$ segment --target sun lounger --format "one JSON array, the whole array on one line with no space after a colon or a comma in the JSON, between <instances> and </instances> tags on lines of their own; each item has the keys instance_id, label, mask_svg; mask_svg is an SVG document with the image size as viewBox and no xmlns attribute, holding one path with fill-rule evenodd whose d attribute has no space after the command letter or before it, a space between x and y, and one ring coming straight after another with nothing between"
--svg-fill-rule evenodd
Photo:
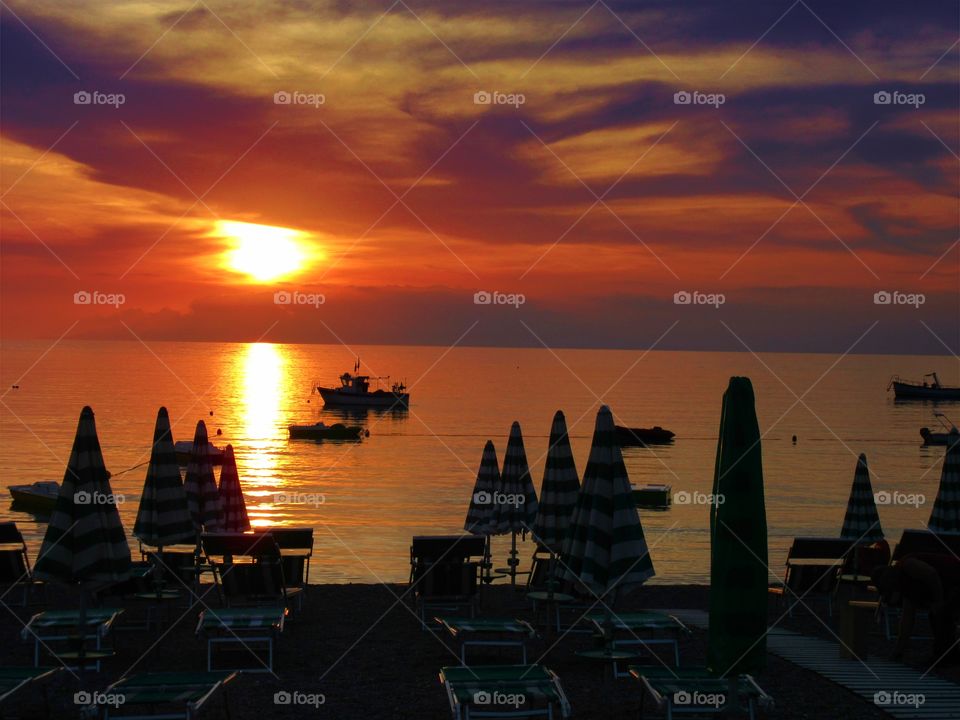
<instances>
[{"instance_id":1,"label":"sun lounger","mask_svg":"<svg viewBox=\"0 0 960 720\"><path fill-rule=\"evenodd\" d=\"M648 611L618 613L593 612L588 614L586 619L593 624L597 632L606 639L612 648L621 648L625 646L640 646L644 648L653 645L668 645L673 651L673 665L680 666L679 640L682 635L690 633L689 629L676 617L663 613ZM619 673L617 663L613 661L615 677L626 677L629 673Z\"/></svg>"},{"instance_id":2,"label":"sun lounger","mask_svg":"<svg viewBox=\"0 0 960 720\"><path fill-rule=\"evenodd\" d=\"M123 697L123 703L115 705L106 704L102 706L104 720L131 720L145 718L152 720L194 720L209 700L237 676L237 672L163 672L137 675L122 679L109 687L102 695L108 699L112 696ZM135 706L142 706L142 712L132 714ZM156 714L161 707L164 712ZM224 694L225 705L228 700Z\"/></svg>"},{"instance_id":3,"label":"sun lounger","mask_svg":"<svg viewBox=\"0 0 960 720\"><path fill-rule=\"evenodd\" d=\"M56 673L61 668L33 667L1 667L0 672L0 706L10 699L19 691ZM44 690L44 704L46 704L46 694Z\"/></svg>"},{"instance_id":4,"label":"sun lounger","mask_svg":"<svg viewBox=\"0 0 960 720\"><path fill-rule=\"evenodd\" d=\"M22 590L20 605L28 606L33 590L39 588L46 588L42 582L33 578L26 545L22 534L14 522L1 522L0 527L0 592L0 598L5 604L10 605L14 604L11 592L17 589Z\"/></svg>"},{"instance_id":5,"label":"sun lounger","mask_svg":"<svg viewBox=\"0 0 960 720\"><path fill-rule=\"evenodd\" d=\"M459 666L442 668L439 680L444 684L454 720L490 717L494 718L529 717L565 718L570 716L571 708L555 673L541 665L493 665L471 667Z\"/></svg>"},{"instance_id":6,"label":"sun lounger","mask_svg":"<svg viewBox=\"0 0 960 720\"><path fill-rule=\"evenodd\" d=\"M112 651L103 649L103 642L119 616L123 613L123 609L105 608L90 608L85 611L85 626L82 640L95 640L94 647L81 652L73 648L62 651L51 649L50 644L76 640L80 622L80 610L68 610L46 611L34 615L21 632L21 637L25 640L34 639L34 665L39 666L41 646L46 648L61 660L79 660L81 655L87 661L93 661L96 670L100 670L100 660L112 656Z\"/></svg>"},{"instance_id":7,"label":"sun lounger","mask_svg":"<svg viewBox=\"0 0 960 720\"><path fill-rule=\"evenodd\" d=\"M295 588L301 589L302 594L297 598L299 604L306 597L309 581L309 575L314 543L313 528L285 527L287 528L271 528L267 531L255 530L253 533L268 532L272 535L280 550L284 581L288 590Z\"/></svg>"},{"instance_id":8,"label":"sun lounger","mask_svg":"<svg viewBox=\"0 0 960 720\"><path fill-rule=\"evenodd\" d=\"M855 540L829 537L796 537L793 541L787 557L783 584L772 585L768 590L781 603L786 600L788 614L792 616L793 611L798 604L808 605L816 599L827 603L828 616L832 616L832 603L838 577L848 555L856 545Z\"/></svg>"},{"instance_id":9,"label":"sun lounger","mask_svg":"<svg viewBox=\"0 0 960 720\"><path fill-rule=\"evenodd\" d=\"M213 569L218 591L226 605L237 606L262 605L270 606L281 605L300 608L303 591L303 587L289 587L284 576L283 563L279 546L271 533L212 533L202 535L201 541L204 552Z\"/></svg>"},{"instance_id":10,"label":"sun lounger","mask_svg":"<svg viewBox=\"0 0 960 720\"><path fill-rule=\"evenodd\" d=\"M201 612L195 634L207 638L207 671L212 671L214 645L239 645L256 658L258 662L254 667L232 669L250 672L273 672L274 645L283 631L286 608L279 607L229 608L207 609ZM252 646L265 646L267 650L267 660L265 664Z\"/></svg>"},{"instance_id":11,"label":"sun lounger","mask_svg":"<svg viewBox=\"0 0 960 720\"><path fill-rule=\"evenodd\" d=\"M475 613L481 565L485 550L485 539L481 536L464 535L460 536L413 536L410 551L410 585L417 613L425 627L428 609L457 612L466 607L472 618Z\"/></svg>"},{"instance_id":12,"label":"sun lounger","mask_svg":"<svg viewBox=\"0 0 960 720\"><path fill-rule=\"evenodd\" d=\"M518 647L521 651L523 665L527 663L527 654L526 645L528 640L536 636L533 627L525 621L507 618L483 618L441 617L435 618L460 645L460 656L462 663L467 664L466 653L468 647L496 646L503 647Z\"/></svg>"},{"instance_id":13,"label":"sun lounger","mask_svg":"<svg viewBox=\"0 0 960 720\"><path fill-rule=\"evenodd\" d=\"M644 700L648 694L659 710L665 710L667 720L672 720L675 715L701 715L722 713L730 687L730 679L711 674L704 668L673 668L631 665L629 669L630 674L642 684L644 691L641 701L640 718L644 713ZM772 698L763 691L750 675L740 675L736 680L738 706L745 703L743 709L747 711L751 720L755 719L758 706L768 710L773 704Z\"/></svg>"}]
</instances>

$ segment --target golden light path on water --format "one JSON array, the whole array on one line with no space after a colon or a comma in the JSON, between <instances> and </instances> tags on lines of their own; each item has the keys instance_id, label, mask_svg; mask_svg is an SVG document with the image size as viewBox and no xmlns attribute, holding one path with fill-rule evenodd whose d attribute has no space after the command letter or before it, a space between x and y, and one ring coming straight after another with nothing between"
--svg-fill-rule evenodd
<instances>
[{"instance_id":1,"label":"golden light path on water","mask_svg":"<svg viewBox=\"0 0 960 720\"><path fill-rule=\"evenodd\" d=\"M242 478L251 524L255 527L288 524L287 513L281 511L273 501L276 493L283 490L275 448L277 428L282 415L283 381L287 360L282 348L273 344L255 343L246 345L246 352L238 357L242 379L244 455Z\"/></svg>"}]
</instances>

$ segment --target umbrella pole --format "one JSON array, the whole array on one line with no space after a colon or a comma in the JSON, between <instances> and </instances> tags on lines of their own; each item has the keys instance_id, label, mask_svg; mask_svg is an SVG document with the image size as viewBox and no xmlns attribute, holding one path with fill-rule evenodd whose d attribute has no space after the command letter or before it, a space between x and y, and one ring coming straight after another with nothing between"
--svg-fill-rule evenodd
<instances>
[{"instance_id":1,"label":"umbrella pole","mask_svg":"<svg viewBox=\"0 0 960 720\"><path fill-rule=\"evenodd\" d=\"M516 542L517 536L516 529L511 532L512 543L511 544L510 559L509 563L510 567L511 585L514 589L516 586L516 571L518 563L517 556L518 555Z\"/></svg>"},{"instance_id":2,"label":"umbrella pole","mask_svg":"<svg viewBox=\"0 0 960 720\"><path fill-rule=\"evenodd\" d=\"M81 583L80 588L81 592L78 627L79 644L78 649L78 665L81 676L84 672L85 666L85 639L87 612L86 588Z\"/></svg>"}]
</instances>

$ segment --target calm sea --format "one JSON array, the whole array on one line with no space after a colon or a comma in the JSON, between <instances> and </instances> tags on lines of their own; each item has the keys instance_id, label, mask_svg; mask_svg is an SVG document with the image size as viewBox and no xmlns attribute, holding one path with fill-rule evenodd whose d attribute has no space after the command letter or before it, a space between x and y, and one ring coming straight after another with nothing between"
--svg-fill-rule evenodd
<instances>
[{"instance_id":1,"label":"calm sea","mask_svg":"<svg viewBox=\"0 0 960 720\"><path fill-rule=\"evenodd\" d=\"M730 375L747 375L754 381L761 429L772 569L779 574L791 538L798 535L838 535L858 453L867 452L876 490L925 497L925 503L881 506L879 514L888 538L896 539L904 527L924 527L937 490L943 448L921 448L919 427L936 424L934 410L960 415L960 406L896 403L885 389L890 374L916 377L936 369L945 383L957 384L957 363L944 357L720 353L418 347L173 343L63 341L50 350L50 342L7 342L1 350L0 465L4 485L62 478L81 406L93 406L107 466L114 474L113 491L126 496L119 510L129 533L133 525L146 466L119 473L148 459L157 407L168 406L176 439L191 439L197 419L205 419L218 444L233 443L252 520L259 526L306 525L315 527L316 555L311 577L319 582L397 581L406 579L411 535L460 532L485 439L492 438L502 459L511 421L521 422L536 487L540 487L551 417L558 407L566 413L578 470L584 470L598 402L607 402L620 422L638 426L662 425L678 435L673 445L623 451L632 483L669 483L675 492L710 493L721 397ZM641 511L659 582L704 582L709 574L708 507L676 503L668 512ZM360 354L364 372L406 380L413 394L409 413L345 415L325 409L311 389L318 380L330 385L354 364L353 350ZM363 424L371 436L357 445L287 440L287 424L319 421ZM16 519L36 554L45 525L1 502L0 519ZM323 504L275 504L275 493L323 495ZM504 560L508 539L494 541L495 562ZM533 552L529 539L523 546L524 558Z\"/></svg>"}]
</instances>

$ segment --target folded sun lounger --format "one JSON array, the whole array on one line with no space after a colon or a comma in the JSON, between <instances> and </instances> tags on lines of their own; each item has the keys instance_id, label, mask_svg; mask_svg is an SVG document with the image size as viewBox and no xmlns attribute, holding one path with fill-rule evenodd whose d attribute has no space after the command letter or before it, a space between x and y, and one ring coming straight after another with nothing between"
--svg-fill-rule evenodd
<instances>
[{"instance_id":1,"label":"folded sun lounger","mask_svg":"<svg viewBox=\"0 0 960 720\"><path fill-rule=\"evenodd\" d=\"M555 673L541 665L491 665L470 667L460 666L441 668L440 679L445 687L454 720L469 720L473 718L549 717L570 717L571 708Z\"/></svg>"},{"instance_id":2,"label":"folded sun lounger","mask_svg":"<svg viewBox=\"0 0 960 720\"><path fill-rule=\"evenodd\" d=\"M56 673L61 668L27 667L1 667L0 672L0 706L16 693L34 682L39 681Z\"/></svg>"},{"instance_id":3,"label":"folded sun lounger","mask_svg":"<svg viewBox=\"0 0 960 720\"><path fill-rule=\"evenodd\" d=\"M212 671L212 658L214 644L228 644L239 645L257 658L257 665L253 667L233 669L251 672L273 672L274 644L283 632L286 607L274 607L230 608L206 609L200 613L196 634L207 637L207 663L208 671ZM265 664L255 652L253 646L267 646L267 660Z\"/></svg>"},{"instance_id":4,"label":"folded sun lounger","mask_svg":"<svg viewBox=\"0 0 960 720\"><path fill-rule=\"evenodd\" d=\"M585 618L604 636L609 628L611 637L606 638L611 648L619 648L626 646L640 646L646 649L653 645L667 645L673 650L673 665L680 666L679 643L680 635L689 634L689 629L676 617L664 613L649 611L640 611L608 614L604 612L591 612ZM614 660L614 673L616 677L626 677L628 673L620 673Z\"/></svg>"},{"instance_id":5,"label":"folded sun lounger","mask_svg":"<svg viewBox=\"0 0 960 720\"><path fill-rule=\"evenodd\" d=\"M671 720L676 715L695 714L699 715L719 713L723 712L730 683L728 678L716 676L704 668L671 668L633 665L629 667L630 674L643 685L645 692L641 700L640 717L643 718L645 696L650 695L658 709L665 709L667 720ZM755 719L757 707L771 708L773 704L772 698L761 689L750 675L740 675L737 679L737 704L746 703L745 709L751 720Z\"/></svg>"},{"instance_id":6,"label":"folded sun lounger","mask_svg":"<svg viewBox=\"0 0 960 720\"><path fill-rule=\"evenodd\" d=\"M103 705L104 720L132 720L143 718L154 720L193 720L216 692L223 688L237 676L237 672L163 672L137 675L122 679L109 687L101 695L123 697L123 704ZM134 706L144 706L139 714L132 714ZM156 714L159 708L165 709L161 714Z\"/></svg>"},{"instance_id":7,"label":"folded sun lounger","mask_svg":"<svg viewBox=\"0 0 960 720\"><path fill-rule=\"evenodd\" d=\"M79 659L80 652L72 648L64 651L50 650L50 644L76 640L80 618L80 610L57 610L38 613L33 616L21 632L21 637L25 640L34 639L34 665L39 666L41 647L45 647L62 660L74 660ZM102 642L124 609L102 608L90 608L85 611L85 619L84 640L91 639L95 641L93 648L85 648L83 654L85 659L92 662L99 672L101 659L112 656L112 651L103 649Z\"/></svg>"}]
</instances>

